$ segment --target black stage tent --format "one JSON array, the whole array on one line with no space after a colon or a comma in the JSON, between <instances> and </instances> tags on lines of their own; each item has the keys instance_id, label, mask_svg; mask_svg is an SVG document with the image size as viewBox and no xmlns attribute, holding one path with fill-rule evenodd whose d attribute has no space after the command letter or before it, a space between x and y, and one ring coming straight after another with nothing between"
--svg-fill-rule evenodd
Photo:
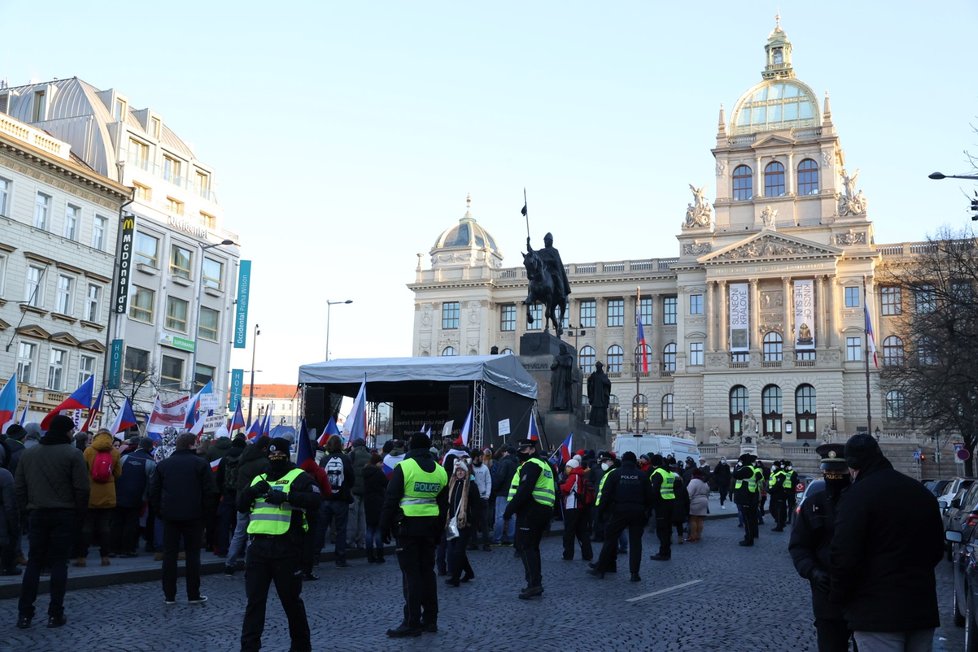
<instances>
[{"instance_id":1,"label":"black stage tent","mask_svg":"<svg viewBox=\"0 0 978 652\"><path fill-rule=\"evenodd\" d=\"M537 383L513 355L492 355L488 356L454 356L333 360L302 365L299 370L299 384L305 387L305 413L308 425L321 432L330 415L335 415L342 396L355 397L362 382L366 381L366 398L369 403L390 403L393 407L390 431L375 434L401 437L416 432L424 424L431 426L433 435L438 436L442 425L449 420L454 420L454 433L461 429L470 407L475 407L470 445L498 447L503 441L512 442L526 437L531 412L537 397ZM500 424L508 420L510 434L499 436Z\"/></svg>"}]
</instances>

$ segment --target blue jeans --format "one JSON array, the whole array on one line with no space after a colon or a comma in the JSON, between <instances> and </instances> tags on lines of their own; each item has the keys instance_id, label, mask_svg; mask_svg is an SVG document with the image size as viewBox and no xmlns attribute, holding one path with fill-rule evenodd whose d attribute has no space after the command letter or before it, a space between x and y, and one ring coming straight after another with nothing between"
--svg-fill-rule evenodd
<instances>
[{"instance_id":1,"label":"blue jeans","mask_svg":"<svg viewBox=\"0 0 978 652\"><path fill-rule=\"evenodd\" d=\"M343 500L325 500L321 505L320 511L321 519L320 528L322 529L323 545L325 544L325 534L328 530L331 522L335 523L335 545L334 550L336 562L345 561L345 556L347 544L346 538L349 509L349 504Z\"/></svg>"},{"instance_id":2,"label":"blue jeans","mask_svg":"<svg viewBox=\"0 0 978 652\"><path fill-rule=\"evenodd\" d=\"M244 555L248 540L247 529L250 519L250 512L238 512L235 530L228 548L225 564L227 567L234 568L239 557Z\"/></svg>"},{"instance_id":3,"label":"blue jeans","mask_svg":"<svg viewBox=\"0 0 978 652\"><path fill-rule=\"evenodd\" d=\"M383 544L379 525L376 526L366 525L365 532L365 546L368 551L373 549L382 552L383 550Z\"/></svg>"},{"instance_id":4,"label":"blue jeans","mask_svg":"<svg viewBox=\"0 0 978 652\"><path fill-rule=\"evenodd\" d=\"M497 496L495 500L495 511L496 515L493 534L493 542L498 544L504 541L510 542L514 539L515 533L515 518L511 518L506 524L505 533L503 529L504 525L503 516L508 503L507 497Z\"/></svg>"}]
</instances>

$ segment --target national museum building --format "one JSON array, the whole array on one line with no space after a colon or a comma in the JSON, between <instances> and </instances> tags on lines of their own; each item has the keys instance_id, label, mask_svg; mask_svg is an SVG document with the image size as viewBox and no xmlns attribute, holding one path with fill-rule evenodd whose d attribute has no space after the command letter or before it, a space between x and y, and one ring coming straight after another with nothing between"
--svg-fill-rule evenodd
<instances>
[{"instance_id":1,"label":"national museum building","mask_svg":"<svg viewBox=\"0 0 978 652\"><path fill-rule=\"evenodd\" d=\"M613 383L610 414L612 430L674 432L686 430L725 437L752 432L783 441L816 440L833 431L852 433L867 423L864 295L875 332L879 365L903 363L904 343L894 333L896 318L915 298L901 295L900 287L877 285L877 273L885 266L898 267L926 243L876 245L864 195L847 166L826 95L823 101L793 73L791 44L779 24L768 38L762 79L739 98L728 118L721 108L715 137L716 197L711 205L703 188L695 188L677 239L679 257L609 262L564 263L572 290L563 340L578 349L578 361L585 378L600 360ZM503 255L489 232L472 217L470 204L463 218L440 235L430 253L430 268L423 268L420 255L414 281L407 286L415 293L414 356L488 354L494 345L503 353L519 353L520 335L543 328L542 305L534 306L535 318L529 326L524 305L528 281L523 267L503 267ZM899 391L880 393L878 369L869 362L872 424L887 433L901 433L910 428ZM648 372L644 372L638 354L636 312L641 314L649 356Z\"/></svg>"}]
</instances>

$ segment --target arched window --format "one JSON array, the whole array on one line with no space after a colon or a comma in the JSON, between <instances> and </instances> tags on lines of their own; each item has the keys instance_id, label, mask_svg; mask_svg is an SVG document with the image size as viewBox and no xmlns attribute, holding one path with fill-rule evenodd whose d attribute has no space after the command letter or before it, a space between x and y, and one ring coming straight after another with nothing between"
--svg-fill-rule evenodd
<instances>
[{"instance_id":1,"label":"arched window","mask_svg":"<svg viewBox=\"0 0 978 652\"><path fill-rule=\"evenodd\" d=\"M745 165L739 165L733 171L732 179L733 183L733 200L748 200L752 198L753 194L752 188L753 184L751 167Z\"/></svg>"},{"instance_id":2,"label":"arched window","mask_svg":"<svg viewBox=\"0 0 978 652\"><path fill-rule=\"evenodd\" d=\"M514 355L514 351L508 347L501 350L500 354L503 355Z\"/></svg>"},{"instance_id":3,"label":"arched window","mask_svg":"<svg viewBox=\"0 0 978 652\"><path fill-rule=\"evenodd\" d=\"M585 375L589 375L594 372L596 353L594 348L589 345L585 345L581 350L578 357L579 365L583 374Z\"/></svg>"},{"instance_id":4,"label":"arched window","mask_svg":"<svg viewBox=\"0 0 978 652\"><path fill-rule=\"evenodd\" d=\"M777 197L785 195L785 170L783 164L777 161L773 161L766 166L764 171L765 189L764 193L766 197Z\"/></svg>"},{"instance_id":5,"label":"arched window","mask_svg":"<svg viewBox=\"0 0 978 652\"><path fill-rule=\"evenodd\" d=\"M818 194L819 190L818 167L817 163L811 159L804 159L799 164L797 170L798 195L809 195Z\"/></svg>"},{"instance_id":6,"label":"arched window","mask_svg":"<svg viewBox=\"0 0 978 652\"><path fill-rule=\"evenodd\" d=\"M887 419L900 420L905 417L905 400L902 392L898 390L892 390L886 393L885 402L885 414Z\"/></svg>"},{"instance_id":7,"label":"arched window","mask_svg":"<svg viewBox=\"0 0 978 652\"><path fill-rule=\"evenodd\" d=\"M640 373L643 373L643 371L646 367L651 368L652 362L652 352L651 347L647 344L642 344L635 347L634 353L635 355L635 370ZM643 353L644 355L644 366L643 364Z\"/></svg>"},{"instance_id":8,"label":"arched window","mask_svg":"<svg viewBox=\"0 0 978 652\"><path fill-rule=\"evenodd\" d=\"M780 333L772 331L765 334L763 338L763 362L781 362L783 359L783 339Z\"/></svg>"},{"instance_id":9,"label":"arched window","mask_svg":"<svg viewBox=\"0 0 978 652\"><path fill-rule=\"evenodd\" d=\"M738 436L743 434L743 419L749 408L749 395L746 387L739 385L731 388L729 395L729 407L730 431L733 436Z\"/></svg>"},{"instance_id":10,"label":"arched window","mask_svg":"<svg viewBox=\"0 0 978 652\"><path fill-rule=\"evenodd\" d=\"M782 435L782 391L780 387L776 385L768 385L762 391L762 409L763 435L780 439Z\"/></svg>"},{"instance_id":11,"label":"arched window","mask_svg":"<svg viewBox=\"0 0 978 652\"><path fill-rule=\"evenodd\" d=\"M674 395L670 393L663 396L661 402L661 419L663 423L674 421Z\"/></svg>"},{"instance_id":12,"label":"arched window","mask_svg":"<svg viewBox=\"0 0 978 652\"><path fill-rule=\"evenodd\" d=\"M607 351L607 373L622 373L623 359L624 352L622 347L616 344L609 347Z\"/></svg>"},{"instance_id":13,"label":"arched window","mask_svg":"<svg viewBox=\"0 0 978 652\"><path fill-rule=\"evenodd\" d=\"M636 432L639 428L640 422L647 421L648 417L648 404L647 397L643 394L638 394L633 399L632 409Z\"/></svg>"},{"instance_id":14,"label":"arched window","mask_svg":"<svg viewBox=\"0 0 978 652\"><path fill-rule=\"evenodd\" d=\"M816 402L816 395L815 388L809 384L803 384L798 386L795 393L795 413L797 439L814 439L817 433L816 424L817 415Z\"/></svg>"},{"instance_id":15,"label":"arched window","mask_svg":"<svg viewBox=\"0 0 978 652\"><path fill-rule=\"evenodd\" d=\"M674 343L668 343L663 350L663 371L670 373L676 372L676 363L677 345Z\"/></svg>"},{"instance_id":16,"label":"arched window","mask_svg":"<svg viewBox=\"0 0 978 652\"><path fill-rule=\"evenodd\" d=\"M882 346L883 352L883 362L884 366L902 366L904 363L904 348L902 339L897 336L889 336L883 340Z\"/></svg>"},{"instance_id":17,"label":"arched window","mask_svg":"<svg viewBox=\"0 0 978 652\"><path fill-rule=\"evenodd\" d=\"M609 396L608 417L609 422L618 422L620 418L620 404L618 398L614 393Z\"/></svg>"},{"instance_id":18,"label":"arched window","mask_svg":"<svg viewBox=\"0 0 978 652\"><path fill-rule=\"evenodd\" d=\"M457 354L456 349L452 346L447 346L441 351L441 356L456 356Z\"/></svg>"}]
</instances>

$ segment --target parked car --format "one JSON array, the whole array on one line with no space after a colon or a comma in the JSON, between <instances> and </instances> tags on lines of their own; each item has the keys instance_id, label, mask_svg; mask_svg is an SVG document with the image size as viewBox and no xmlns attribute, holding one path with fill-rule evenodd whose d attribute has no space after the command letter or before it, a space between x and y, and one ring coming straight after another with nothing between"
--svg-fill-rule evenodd
<instances>
[{"instance_id":1,"label":"parked car","mask_svg":"<svg viewBox=\"0 0 978 652\"><path fill-rule=\"evenodd\" d=\"M964 538L969 538L972 531L978 523L978 482L971 481L963 484L956 496L951 500L951 504L944 510L943 517L945 530L954 530L961 531ZM952 562L952 545L946 541L947 560Z\"/></svg>"},{"instance_id":2,"label":"parked car","mask_svg":"<svg viewBox=\"0 0 978 652\"><path fill-rule=\"evenodd\" d=\"M950 505L963 483L969 484L975 480L961 477L956 477L949 480L948 484L945 485L943 493L938 498L938 502L942 515Z\"/></svg>"},{"instance_id":3,"label":"parked car","mask_svg":"<svg viewBox=\"0 0 978 652\"><path fill-rule=\"evenodd\" d=\"M950 482L950 480L946 479L944 480L929 480L924 482L926 488L932 492L935 497L940 497L943 493L945 488Z\"/></svg>"},{"instance_id":4,"label":"parked car","mask_svg":"<svg viewBox=\"0 0 978 652\"><path fill-rule=\"evenodd\" d=\"M945 534L946 540L952 545L953 555L953 581L952 614L955 625L965 626L965 652L978 652L978 600L978 543L975 539L976 529L973 528L969 536L965 537L960 530L948 530Z\"/></svg>"},{"instance_id":5,"label":"parked car","mask_svg":"<svg viewBox=\"0 0 978 652\"><path fill-rule=\"evenodd\" d=\"M819 478L809 481L802 494L798 494L796 509L795 510L796 514L800 513L803 502L812 494L820 490L824 489L824 479Z\"/></svg>"}]
</instances>

